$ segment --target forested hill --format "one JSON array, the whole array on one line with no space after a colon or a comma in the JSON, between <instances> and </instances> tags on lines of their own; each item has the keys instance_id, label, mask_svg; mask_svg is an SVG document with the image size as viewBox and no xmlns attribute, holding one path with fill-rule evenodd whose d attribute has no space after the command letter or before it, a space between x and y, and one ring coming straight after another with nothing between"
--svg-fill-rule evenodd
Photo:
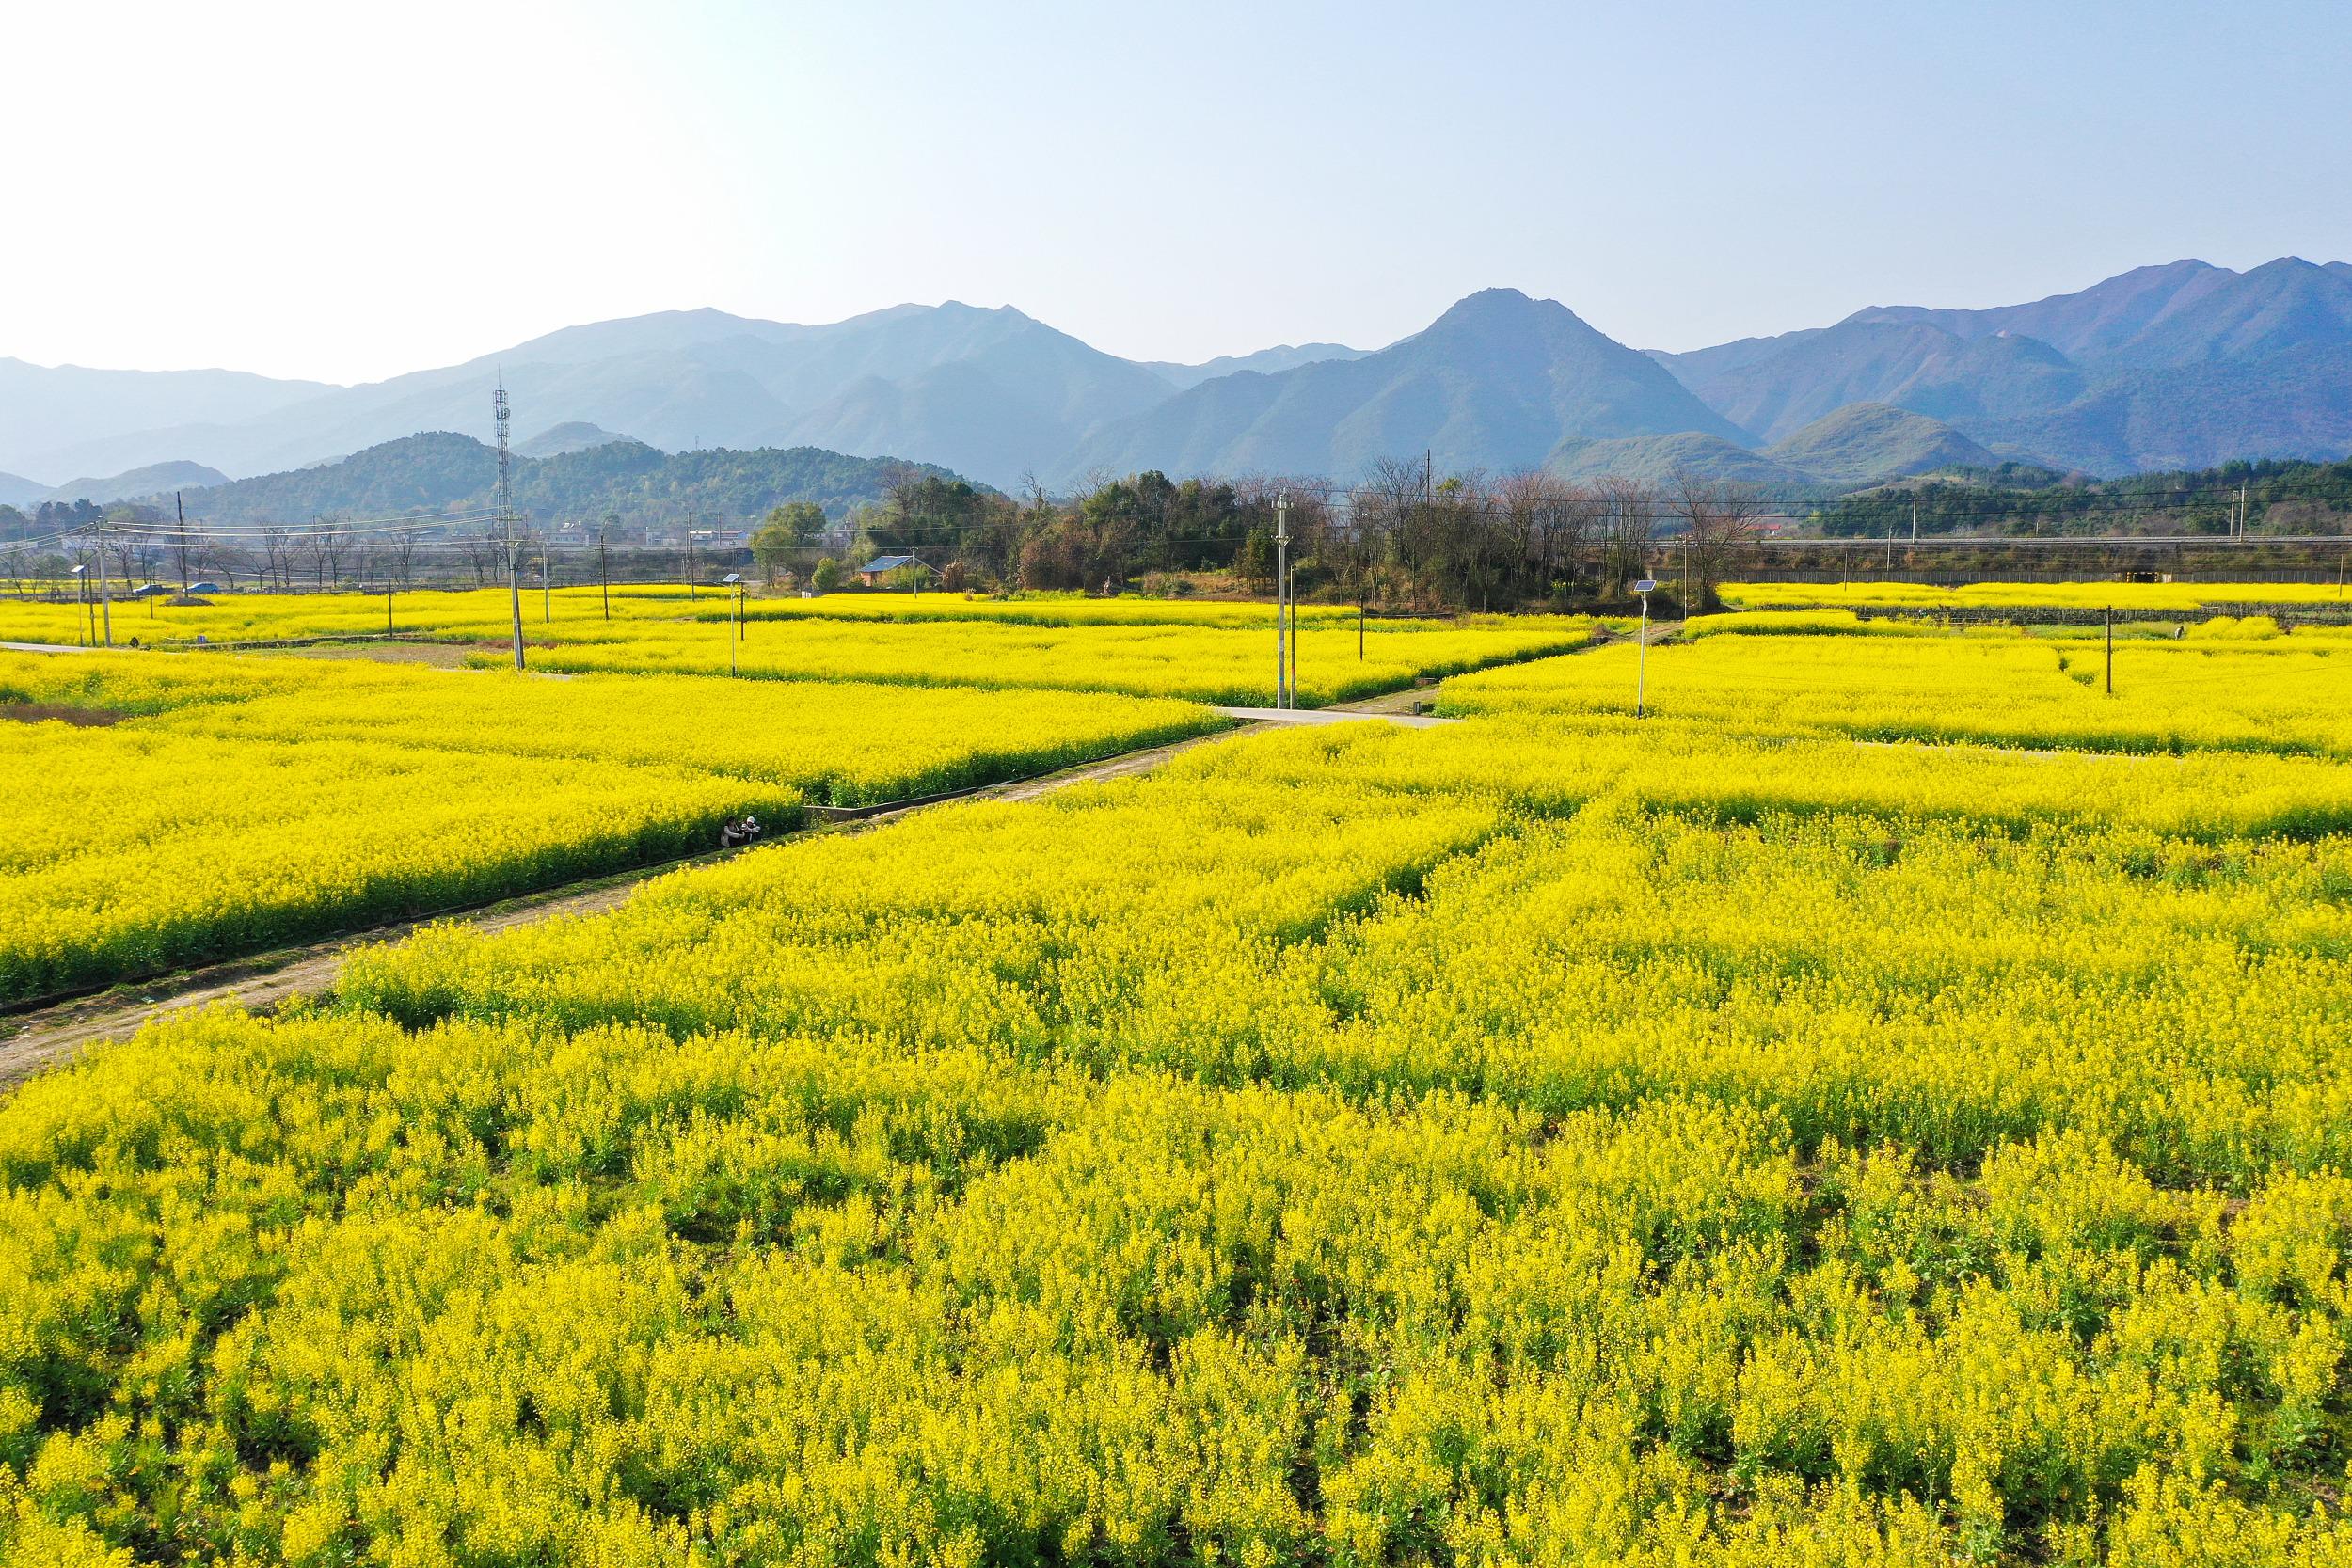
<instances>
[{"instance_id":1,"label":"forested hill","mask_svg":"<svg viewBox=\"0 0 2352 1568\"><path fill-rule=\"evenodd\" d=\"M2231 532L2233 511L2242 503L2248 536L2343 536L2352 532L2352 462L2268 461L2229 463L2206 469L2141 474L2097 482L2028 464L1954 469L1918 481L1862 490L1841 497L1820 515L1821 531L1833 537L1903 537L1913 525L1913 494L1917 493L1917 529L1922 535L1955 533L1998 537L2090 534L2223 536Z\"/></svg>"},{"instance_id":2,"label":"forested hill","mask_svg":"<svg viewBox=\"0 0 2352 1568\"><path fill-rule=\"evenodd\" d=\"M513 458L515 506L537 522L594 521L612 512L631 525L756 516L784 501L811 500L836 515L858 502L879 500L895 481L910 474L955 478L944 468L890 458L860 458L815 448L706 449L672 453L625 438L544 458ZM430 431L366 449L336 463L187 491L184 498L190 517L220 522L307 522L315 516L386 517L446 513L491 504L497 478L496 450L468 436Z\"/></svg>"}]
</instances>

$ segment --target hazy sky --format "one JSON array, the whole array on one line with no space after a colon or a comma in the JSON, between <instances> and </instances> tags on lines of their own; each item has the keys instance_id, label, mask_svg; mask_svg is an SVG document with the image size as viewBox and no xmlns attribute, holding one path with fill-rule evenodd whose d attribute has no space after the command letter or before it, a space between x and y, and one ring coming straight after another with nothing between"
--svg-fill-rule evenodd
<instances>
[{"instance_id":1,"label":"hazy sky","mask_svg":"<svg viewBox=\"0 0 2352 1568\"><path fill-rule=\"evenodd\" d=\"M621 4L614 0L169 6L20 0L1 6L0 356L143 369L214 365L349 382L463 359L574 322L698 305L785 320L825 321L906 300L1010 304L1117 354L1192 359L1312 338L1377 347L1487 284L1555 297L1624 341L1672 349L1823 323L1874 302L1985 306L2076 288L2128 266L2192 255L2241 268L2280 254L2352 260L2352 30L2343 0L2235 4Z\"/></svg>"}]
</instances>

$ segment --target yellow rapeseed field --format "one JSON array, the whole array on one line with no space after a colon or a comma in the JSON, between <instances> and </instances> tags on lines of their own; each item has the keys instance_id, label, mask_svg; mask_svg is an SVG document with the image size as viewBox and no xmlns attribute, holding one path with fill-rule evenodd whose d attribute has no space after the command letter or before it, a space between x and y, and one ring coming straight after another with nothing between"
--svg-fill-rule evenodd
<instances>
[{"instance_id":1,"label":"yellow rapeseed field","mask_svg":"<svg viewBox=\"0 0 2352 1568\"><path fill-rule=\"evenodd\" d=\"M1102 690L1237 705L1270 705L1276 675L1272 630L1171 625L1034 626L967 620L904 624L805 619L753 625L745 633L713 621L637 626L627 637L566 643L537 654L535 665L544 670L724 674L732 667L748 676L794 680L857 680L917 685ZM1309 623L1301 632L1295 663L1300 705L1318 706L1407 687L1417 679L1572 650L1595 636L1592 621L1564 617L1480 617L1459 627L1447 623L1374 623L1360 633L1353 624Z\"/></svg>"},{"instance_id":2,"label":"yellow rapeseed field","mask_svg":"<svg viewBox=\"0 0 2352 1568\"><path fill-rule=\"evenodd\" d=\"M750 598L738 610L723 590L615 589L609 604L596 588L525 594L522 618L529 663L542 671L742 675L767 678L1087 690L1243 705L1270 703L1276 675L1271 607L1261 604L1144 599L1024 598L995 600L953 594L850 594ZM1419 679L1575 649L1595 636L1595 623L1582 617L1467 616L1447 620L1379 619L1359 626L1352 607L1303 606L1297 669L1301 705L1319 705L1407 687ZM383 635L389 618L380 594L227 594L209 604L118 606L113 645L185 646L200 634L215 644ZM503 590L411 592L393 596L388 623L407 638L482 646L473 657L485 667L508 661L512 608ZM90 638L91 610L83 604L0 598L0 641L80 646Z\"/></svg>"},{"instance_id":3,"label":"yellow rapeseed field","mask_svg":"<svg viewBox=\"0 0 2352 1568\"><path fill-rule=\"evenodd\" d=\"M2352 781L2335 655L2299 632L2132 643L2113 699L2078 677L2095 644L2016 634L1836 635L1798 623L1650 650L1654 719L1630 718L1631 648L1608 646L1450 681L1451 726L1288 729L1196 747L1150 773L1020 801L947 804L864 834L811 836L655 879L612 911L484 933L445 926L356 956L332 996L262 1019L226 1009L171 1018L16 1091L0 1121L0 1534L15 1560L67 1563L1127 1564L2289 1565L2351 1562ZM605 775L685 765L623 720L531 752L468 733L468 706L416 703L321 742ZM286 748L306 691L169 687L148 663L106 744ZM654 684L678 705L830 687L674 677ZM759 752L712 751L700 777L752 777Z\"/></svg>"},{"instance_id":4,"label":"yellow rapeseed field","mask_svg":"<svg viewBox=\"0 0 2352 1568\"><path fill-rule=\"evenodd\" d=\"M1721 597L1735 608L1756 610L1844 607L2054 609L2095 610L2105 609L2175 611L2194 616L2214 606L2265 605L2339 609L2352 606L2352 596L2342 583L2191 582L2137 583L2096 581L2062 583L1978 582L1952 587L1910 583L1857 581L1833 584L1756 582L1722 585Z\"/></svg>"},{"instance_id":5,"label":"yellow rapeseed field","mask_svg":"<svg viewBox=\"0 0 2352 1568\"><path fill-rule=\"evenodd\" d=\"M1198 705L1095 694L806 684L784 688L707 680L603 676L560 679L305 659L123 654L0 656L0 1002L175 968L307 937L483 900L708 847L721 819L749 812L787 828L805 803L858 805L936 793L1203 733L1220 721ZM9 720L18 711L120 721L105 727Z\"/></svg>"},{"instance_id":6,"label":"yellow rapeseed field","mask_svg":"<svg viewBox=\"0 0 2352 1568\"><path fill-rule=\"evenodd\" d=\"M1832 730L1873 739L1970 740L2026 746L2181 752L2240 749L2345 757L2352 753L2352 641L2322 628L2280 637L2276 627L2230 623L2216 635L2118 640L2110 695L2105 644L2096 628L2064 636L2031 636L2014 629L1984 628L1963 634L1845 635L1806 619L1776 635L1707 635L1649 649L1642 680L1648 712L1751 731L1779 728ZM1443 705L1452 712L1632 714L1636 698L1636 649L1627 641L1582 657L1486 672L1448 684Z\"/></svg>"}]
</instances>

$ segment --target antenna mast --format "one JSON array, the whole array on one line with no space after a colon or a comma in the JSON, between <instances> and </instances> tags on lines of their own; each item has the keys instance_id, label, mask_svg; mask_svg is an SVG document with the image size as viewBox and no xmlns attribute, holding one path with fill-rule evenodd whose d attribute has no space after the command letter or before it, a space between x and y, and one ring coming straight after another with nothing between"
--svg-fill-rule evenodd
<instances>
[{"instance_id":1,"label":"antenna mast","mask_svg":"<svg viewBox=\"0 0 2352 1568\"><path fill-rule=\"evenodd\" d=\"M511 494L510 408L501 378L496 388L493 401L498 463L496 504L507 558L512 615L514 661L516 671L525 669L525 655L519 598L519 546L516 536Z\"/></svg>"}]
</instances>

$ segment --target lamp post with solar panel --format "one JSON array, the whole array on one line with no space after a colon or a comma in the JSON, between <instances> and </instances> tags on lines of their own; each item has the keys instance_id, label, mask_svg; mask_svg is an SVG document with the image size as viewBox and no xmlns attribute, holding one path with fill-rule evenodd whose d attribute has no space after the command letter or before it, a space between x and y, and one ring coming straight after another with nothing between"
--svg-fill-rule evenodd
<instances>
[{"instance_id":1,"label":"lamp post with solar panel","mask_svg":"<svg viewBox=\"0 0 2352 1568\"><path fill-rule=\"evenodd\" d=\"M1637 640L1637 690L1636 718L1644 717L1645 711L1646 636L1649 616L1648 594L1659 587L1655 579L1645 578L1631 585L1641 599L1641 616L1640 630Z\"/></svg>"},{"instance_id":2,"label":"lamp post with solar panel","mask_svg":"<svg viewBox=\"0 0 2352 1568\"><path fill-rule=\"evenodd\" d=\"M741 634L743 591L741 574L730 572L723 580L723 585L728 588L731 595L730 610L730 677L739 675L739 651Z\"/></svg>"}]
</instances>

